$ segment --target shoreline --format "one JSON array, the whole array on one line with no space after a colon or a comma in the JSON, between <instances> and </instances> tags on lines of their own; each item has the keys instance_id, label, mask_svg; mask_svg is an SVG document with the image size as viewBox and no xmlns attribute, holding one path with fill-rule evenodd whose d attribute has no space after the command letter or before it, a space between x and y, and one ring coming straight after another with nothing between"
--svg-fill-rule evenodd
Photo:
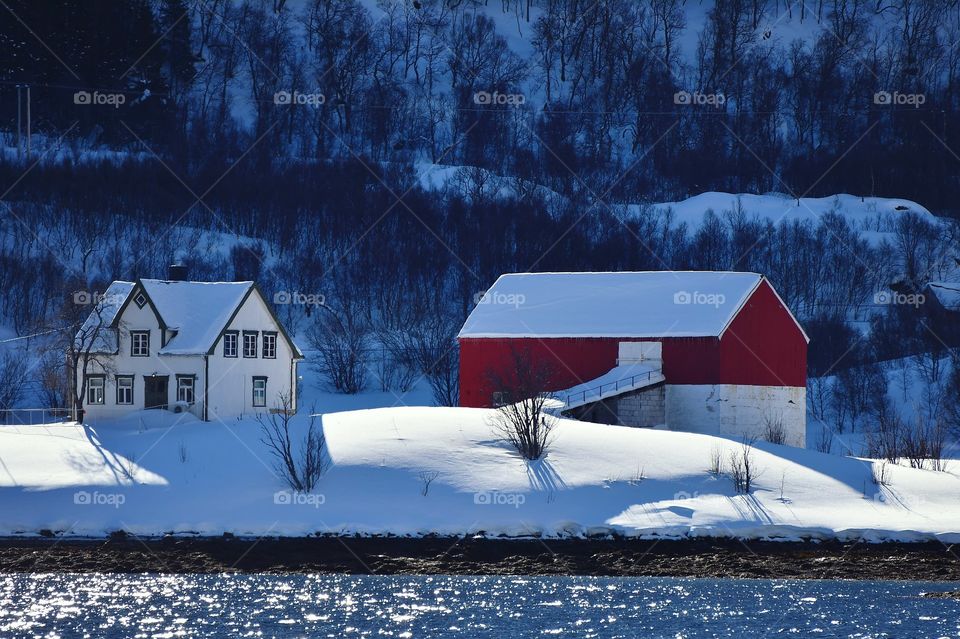
<instances>
[{"instance_id":1,"label":"shoreline","mask_svg":"<svg viewBox=\"0 0 960 639\"><path fill-rule=\"evenodd\" d=\"M0 538L0 573L72 572L167 573L323 573L334 574L413 575L636 576L734 578L906 580L960 583L960 549L937 542L905 543L743 541L719 538L687 540L644 540L516 539L432 537L414 538L380 537L243 538L229 537L184 537L144 538L118 534L103 539Z\"/></svg>"}]
</instances>

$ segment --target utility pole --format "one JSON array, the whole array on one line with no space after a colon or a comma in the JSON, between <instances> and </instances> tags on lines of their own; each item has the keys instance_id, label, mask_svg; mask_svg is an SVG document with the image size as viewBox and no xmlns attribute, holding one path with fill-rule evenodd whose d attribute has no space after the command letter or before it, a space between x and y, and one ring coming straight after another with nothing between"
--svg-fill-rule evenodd
<instances>
[{"instance_id":1,"label":"utility pole","mask_svg":"<svg viewBox=\"0 0 960 639\"><path fill-rule=\"evenodd\" d=\"M16 84L17 100L17 132L16 136L17 152L17 157L18 163L21 159L22 152L21 135L21 130L22 126L21 122L22 118L21 113L22 109L21 84Z\"/></svg>"},{"instance_id":2,"label":"utility pole","mask_svg":"<svg viewBox=\"0 0 960 639\"><path fill-rule=\"evenodd\" d=\"M27 136L26 149L26 155L28 162L31 155L31 90L30 85L26 85L26 131Z\"/></svg>"}]
</instances>

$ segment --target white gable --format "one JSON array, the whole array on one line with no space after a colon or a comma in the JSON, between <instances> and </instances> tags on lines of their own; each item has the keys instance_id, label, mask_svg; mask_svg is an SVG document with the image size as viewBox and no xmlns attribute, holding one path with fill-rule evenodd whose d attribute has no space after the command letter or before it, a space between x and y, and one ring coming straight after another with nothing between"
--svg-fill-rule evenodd
<instances>
[{"instance_id":1,"label":"white gable","mask_svg":"<svg viewBox=\"0 0 960 639\"><path fill-rule=\"evenodd\" d=\"M558 273L523 273L502 275L485 294L467 319L459 335L466 338L495 337L687 337L719 336L763 279L757 273L735 272L650 271L646 272Z\"/></svg>"}]
</instances>

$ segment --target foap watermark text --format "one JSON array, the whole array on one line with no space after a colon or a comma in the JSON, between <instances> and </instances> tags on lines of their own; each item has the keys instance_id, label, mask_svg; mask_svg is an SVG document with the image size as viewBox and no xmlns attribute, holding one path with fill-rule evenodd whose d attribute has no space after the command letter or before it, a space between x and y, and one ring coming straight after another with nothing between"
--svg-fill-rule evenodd
<instances>
[{"instance_id":1,"label":"foap watermark text","mask_svg":"<svg viewBox=\"0 0 960 639\"><path fill-rule=\"evenodd\" d=\"M674 304L681 305L708 305L717 308L725 303L725 295L721 293L711 293L696 291L691 292L687 291L679 291L674 294L673 299Z\"/></svg>"}]
</instances>

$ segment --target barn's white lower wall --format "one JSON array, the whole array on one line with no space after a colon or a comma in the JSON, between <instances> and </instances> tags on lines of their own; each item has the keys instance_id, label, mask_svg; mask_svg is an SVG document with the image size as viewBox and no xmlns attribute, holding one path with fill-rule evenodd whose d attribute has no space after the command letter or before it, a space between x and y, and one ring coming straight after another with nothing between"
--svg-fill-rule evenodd
<instances>
[{"instance_id":1,"label":"barn's white lower wall","mask_svg":"<svg viewBox=\"0 0 960 639\"><path fill-rule=\"evenodd\" d=\"M806 426L806 387L734 385L668 385L666 387L666 401L665 412L667 427L672 430L764 439L767 423L772 420L782 420L786 435L786 443L793 446L804 447Z\"/></svg>"}]
</instances>

